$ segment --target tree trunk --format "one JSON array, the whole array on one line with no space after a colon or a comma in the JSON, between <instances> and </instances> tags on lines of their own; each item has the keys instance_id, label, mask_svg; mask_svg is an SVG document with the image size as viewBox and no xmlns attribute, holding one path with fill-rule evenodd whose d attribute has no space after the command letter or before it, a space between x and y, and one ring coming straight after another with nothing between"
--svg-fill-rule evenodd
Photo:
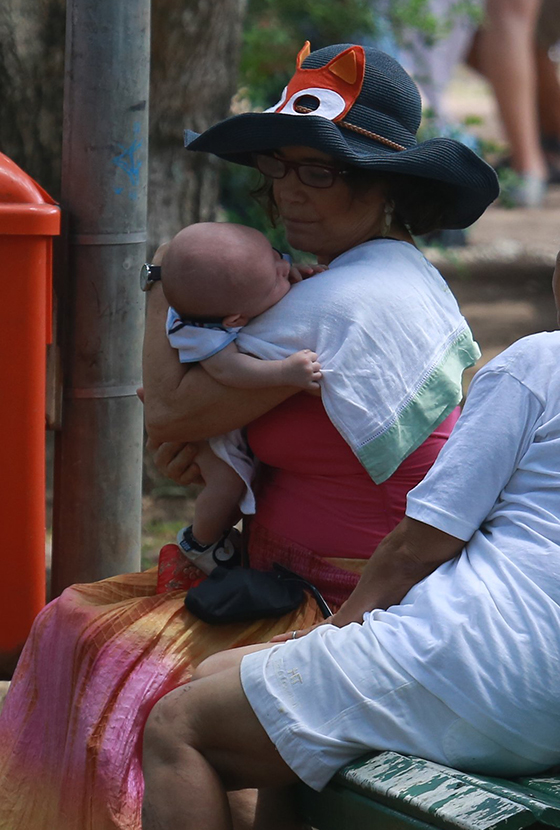
<instances>
[{"instance_id":1,"label":"tree trunk","mask_svg":"<svg viewBox=\"0 0 560 830\"><path fill-rule=\"evenodd\" d=\"M0 149L35 179L56 199L60 194L60 177L61 155L65 14L65 0L3 0L0 4L0 112Z\"/></svg>"},{"instance_id":2,"label":"tree trunk","mask_svg":"<svg viewBox=\"0 0 560 830\"><path fill-rule=\"evenodd\" d=\"M187 127L200 132L227 115L235 87L245 0L192 0L185 6L184 0L167 0L153 5L152 13L152 52L151 155L149 189L150 244L156 245L191 222L214 219L218 192L219 160L187 152L182 147L183 130Z\"/></svg>"},{"instance_id":3,"label":"tree trunk","mask_svg":"<svg viewBox=\"0 0 560 830\"><path fill-rule=\"evenodd\" d=\"M214 218L217 197L219 162L203 155L189 154L182 148L182 133L186 126L199 131L228 115L231 98L235 90L245 0L152 0L152 42L149 223L150 249L188 223ZM65 0L1 0L0 12L0 150L10 157L57 199L60 193L60 159L61 155L65 12Z\"/></svg>"}]
</instances>

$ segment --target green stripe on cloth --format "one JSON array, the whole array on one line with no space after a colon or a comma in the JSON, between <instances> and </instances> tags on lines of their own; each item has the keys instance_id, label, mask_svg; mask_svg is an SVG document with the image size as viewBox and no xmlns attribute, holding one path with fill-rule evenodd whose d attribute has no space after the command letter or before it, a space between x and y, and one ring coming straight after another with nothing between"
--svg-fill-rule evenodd
<instances>
[{"instance_id":1,"label":"green stripe on cloth","mask_svg":"<svg viewBox=\"0 0 560 830\"><path fill-rule=\"evenodd\" d=\"M376 484L380 484L392 475L407 456L419 447L460 402L463 396L462 389L462 375L464 370L473 365L479 358L481 353L477 343L473 339L470 330L466 328L446 351L441 360L413 397L400 412L391 426L359 449L357 455L360 461Z\"/></svg>"}]
</instances>

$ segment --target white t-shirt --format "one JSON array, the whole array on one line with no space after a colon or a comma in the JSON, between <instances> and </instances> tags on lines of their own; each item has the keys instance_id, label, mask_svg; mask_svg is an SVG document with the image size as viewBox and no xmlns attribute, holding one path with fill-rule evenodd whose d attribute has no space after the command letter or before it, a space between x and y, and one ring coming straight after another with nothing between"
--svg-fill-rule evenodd
<instances>
[{"instance_id":1,"label":"white t-shirt","mask_svg":"<svg viewBox=\"0 0 560 830\"><path fill-rule=\"evenodd\" d=\"M464 413L430 473L408 496L407 515L466 541L462 555L442 566L410 590L400 605L366 614L364 623L372 626L379 641L399 664L461 717L511 751L522 737L525 756L542 763L556 763L560 746L560 332L547 332L521 339L481 370L471 385Z\"/></svg>"}]
</instances>

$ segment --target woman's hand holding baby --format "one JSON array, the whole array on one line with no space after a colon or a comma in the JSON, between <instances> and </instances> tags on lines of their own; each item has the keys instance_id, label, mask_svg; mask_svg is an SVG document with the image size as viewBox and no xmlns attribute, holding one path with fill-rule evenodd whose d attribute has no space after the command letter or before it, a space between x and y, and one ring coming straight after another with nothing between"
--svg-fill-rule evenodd
<instances>
[{"instance_id":1,"label":"woman's hand holding baby","mask_svg":"<svg viewBox=\"0 0 560 830\"><path fill-rule=\"evenodd\" d=\"M194 459L198 451L198 443L166 442L159 444L148 438L146 448L152 455L155 466L162 475L183 486L204 483L200 475L200 470Z\"/></svg>"},{"instance_id":2,"label":"woman's hand holding baby","mask_svg":"<svg viewBox=\"0 0 560 830\"><path fill-rule=\"evenodd\" d=\"M317 359L317 354L308 349L304 349L293 354L282 360L282 384L289 386L296 386L308 391L320 389L319 382L322 377L321 366Z\"/></svg>"}]
</instances>

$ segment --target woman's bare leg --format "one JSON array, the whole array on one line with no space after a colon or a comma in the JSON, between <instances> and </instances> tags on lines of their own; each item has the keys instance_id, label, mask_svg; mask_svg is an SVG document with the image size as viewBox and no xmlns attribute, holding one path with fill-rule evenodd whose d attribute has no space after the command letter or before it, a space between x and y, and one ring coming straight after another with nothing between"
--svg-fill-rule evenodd
<instances>
[{"instance_id":1,"label":"woman's bare leg","mask_svg":"<svg viewBox=\"0 0 560 830\"><path fill-rule=\"evenodd\" d=\"M143 807L143 830L194 830L203 827L207 830L233 830L232 817L226 793L230 790L288 785L297 781L297 777L283 761L261 726L242 691L238 666L194 681L171 692L158 702L149 716L144 735L143 761L145 781L145 793Z\"/></svg>"},{"instance_id":2,"label":"woman's bare leg","mask_svg":"<svg viewBox=\"0 0 560 830\"><path fill-rule=\"evenodd\" d=\"M305 830L306 826L298 818L295 805L293 787L285 788L270 788L258 790L242 790L228 794L233 822L234 830ZM192 679L200 679L234 667L238 667L243 656L252 652L270 648L272 644L261 644L220 652L204 660L195 671Z\"/></svg>"}]
</instances>

